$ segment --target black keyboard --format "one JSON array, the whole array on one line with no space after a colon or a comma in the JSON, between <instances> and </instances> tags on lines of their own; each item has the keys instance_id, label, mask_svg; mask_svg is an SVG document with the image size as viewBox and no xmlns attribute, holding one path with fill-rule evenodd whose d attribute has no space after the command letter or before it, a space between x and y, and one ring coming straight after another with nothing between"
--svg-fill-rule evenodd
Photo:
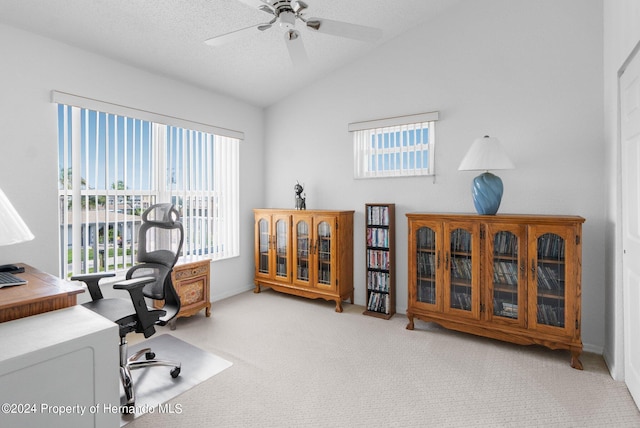
<instances>
[{"instance_id":1,"label":"black keyboard","mask_svg":"<svg viewBox=\"0 0 640 428\"><path fill-rule=\"evenodd\" d=\"M8 286L23 285L27 283L27 281L23 279L9 273L5 272L0 272L0 288Z\"/></svg>"}]
</instances>

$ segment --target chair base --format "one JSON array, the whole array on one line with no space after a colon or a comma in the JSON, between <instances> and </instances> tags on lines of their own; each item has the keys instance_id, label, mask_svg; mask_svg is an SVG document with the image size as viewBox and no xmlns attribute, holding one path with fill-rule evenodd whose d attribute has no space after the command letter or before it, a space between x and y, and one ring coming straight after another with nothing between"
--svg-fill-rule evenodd
<instances>
[{"instance_id":1,"label":"chair base","mask_svg":"<svg viewBox=\"0 0 640 428\"><path fill-rule=\"evenodd\" d=\"M125 413L135 413L135 393L131 371L142 368L157 366L164 366L173 367L170 372L172 378L179 376L181 369L181 363L172 361L155 359L155 353L149 348L145 348L128 357L128 345L126 337L121 337L120 344L120 375L122 384L125 394L126 402L123 408ZM138 361L144 354L145 360Z\"/></svg>"}]
</instances>

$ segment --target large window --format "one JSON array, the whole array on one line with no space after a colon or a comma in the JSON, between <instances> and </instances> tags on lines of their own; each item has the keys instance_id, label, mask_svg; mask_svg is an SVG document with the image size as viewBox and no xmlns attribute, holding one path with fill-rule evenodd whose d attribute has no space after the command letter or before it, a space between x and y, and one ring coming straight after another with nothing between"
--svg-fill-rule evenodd
<instances>
[{"instance_id":1,"label":"large window","mask_svg":"<svg viewBox=\"0 0 640 428\"><path fill-rule=\"evenodd\" d=\"M435 168L434 148L435 144L435 122L438 118L438 113L427 113L416 115L354 123L349 125L349 131L353 132L354 154L354 178L375 178L405 176L433 175Z\"/></svg>"},{"instance_id":2,"label":"large window","mask_svg":"<svg viewBox=\"0 0 640 428\"><path fill-rule=\"evenodd\" d=\"M234 131L210 129L205 125L154 115L149 119L145 113L126 108L125 115L103 111L98 108L110 109L110 104L86 102L90 108L64 103L69 99L76 104L84 104L85 99L54 92L54 99L58 104L59 177L61 272L62 277L80 273L124 270L136 263L137 235L142 212L153 203L168 202L175 204L180 213L185 232L183 255L204 255L214 260L237 256L239 252L238 207L239 138L234 135Z\"/></svg>"}]
</instances>

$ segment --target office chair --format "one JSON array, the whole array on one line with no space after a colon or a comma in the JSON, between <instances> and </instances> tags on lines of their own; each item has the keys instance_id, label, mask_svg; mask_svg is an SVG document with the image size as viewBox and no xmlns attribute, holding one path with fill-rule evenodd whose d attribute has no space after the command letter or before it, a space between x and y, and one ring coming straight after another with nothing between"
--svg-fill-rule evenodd
<instances>
[{"instance_id":1,"label":"office chair","mask_svg":"<svg viewBox=\"0 0 640 428\"><path fill-rule=\"evenodd\" d=\"M129 291L130 299L116 298L104 298L98 284L101 279L116 276L112 273L102 273L75 275L70 279L86 282L92 301L82 305L119 325L120 345L120 375L126 398L125 413L135 408L135 396L131 370L153 366L172 366L170 374L174 379L180 374L181 363L156 359L153 350L146 348L128 357L126 335L131 332L142 333L146 339L155 333L155 325L165 325L175 317L180 309L180 299L173 286L171 273L181 251L184 235L182 224L178 221L179 213L172 204L157 204L148 208L142 215L142 223L140 227L137 257L137 263L126 272L126 280L115 282L113 289ZM164 301L163 309L156 309L148 306L145 298ZM144 354L146 360L138 361Z\"/></svg>"}]
</instances>

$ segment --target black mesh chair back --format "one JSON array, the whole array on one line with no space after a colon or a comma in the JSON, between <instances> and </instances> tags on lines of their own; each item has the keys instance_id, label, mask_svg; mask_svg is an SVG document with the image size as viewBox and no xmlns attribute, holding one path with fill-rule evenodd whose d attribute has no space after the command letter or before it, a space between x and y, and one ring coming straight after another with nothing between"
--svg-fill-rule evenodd
<instances>
[{"instance_id":1,"label":"black mesh chair back","mask_svg":"<svg viewBox=\"0 0 640 428\"><path fill-rule=\"evenodd\" d=\"M173 204L155 204L149 208L142 214L142 224L139 229L138 238L137 264L127 272L127 279L151 276L157 279L153 282L144 286L143 293L145 297L155 300L164 300L164 308L166 315L162 316L158 324L163 325L173 318L180 310L180 300L173 286L166 282L171 281L171 273L180 255L183 243L183 227L179 219L179 213Z\"/></svg>"},{"instance_id":2,"label":"black mesh chair back","mask_svg":"<svg viewBox=\"0 0 640 428\"><path fill-rule=\"evenodd\" d=\"M177 261L183 244L183 229L182 225L179 221L179 214L174 204L157 204L150 207L142 214L142 225L140 226L137 259L138 263L151 263L160 264L172 268Z\"/></svg>"}]
</instances>

